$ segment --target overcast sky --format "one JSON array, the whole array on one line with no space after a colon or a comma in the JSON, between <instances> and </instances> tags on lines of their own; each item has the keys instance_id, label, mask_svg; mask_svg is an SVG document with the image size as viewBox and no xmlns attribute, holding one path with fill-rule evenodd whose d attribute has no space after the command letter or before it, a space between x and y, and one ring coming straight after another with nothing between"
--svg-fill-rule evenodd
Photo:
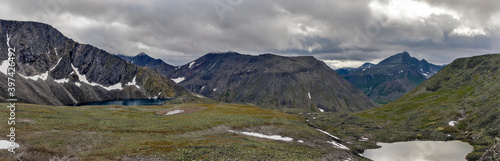
<instances>
[{"instance_id":1,"label":"overcast sky","mask_svg":"<svg viewBox=\"0 0 500 161\"><path fill-rule=\"evenodd\" d=\"M50 24L67 36L79 42L93 45L114 54L135 55L142 51L153 57L162 59L171 65L182 65L210 52L234 51L246 54L272 53L291 56L310 55L324 61L333 68L358 66L365 62L376 63L389 56L407 50L412 56L438 64L447 64L457 58L492 53L500 53L500 0L318 0L190 0L87 0L83 1L71 0L46 0L42 1L22 0L0 0L0 19L37 21Z\"/></svg>"}]
</instances>

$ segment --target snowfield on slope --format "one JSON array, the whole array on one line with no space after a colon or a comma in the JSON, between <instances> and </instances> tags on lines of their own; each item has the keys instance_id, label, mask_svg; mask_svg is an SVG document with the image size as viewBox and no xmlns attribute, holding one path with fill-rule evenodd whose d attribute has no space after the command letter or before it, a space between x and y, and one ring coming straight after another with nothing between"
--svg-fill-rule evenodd
<instances>
[{"instance_id":1,"label":"snowfield on slope","mask_svg":"<svg viewBox=\"0 0 500 161\"><path fill-rule=\"evenodd\" d=\"M274 140L287 141L293 141L293 138L287 137L283 137L279 135L266 135L258 133L252 132L238 132L231 130L229 130L229 132L242 134L245 135L256 137L268 139Z\"/></svg>"}]
</instances>

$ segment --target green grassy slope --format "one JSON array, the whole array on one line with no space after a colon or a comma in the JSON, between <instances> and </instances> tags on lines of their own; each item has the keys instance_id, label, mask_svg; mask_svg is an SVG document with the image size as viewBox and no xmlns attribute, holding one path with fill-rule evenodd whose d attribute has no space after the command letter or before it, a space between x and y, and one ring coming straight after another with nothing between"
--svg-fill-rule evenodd
<instances>
[{"instance_id":1,"label":"green grassy slope","mask_svg":"<svg viewBox=\"0 0 500 161\"><path fill-rule=\"evenodd\" d=\"M317 125L341 137L350 137L355 142L362 136L381 142L389 142L419 139L438 140L463 140L472 144L475 148L474 152L468 155L468 160L478 160L486 150L495 144L495 137L500 137L500 54L457 59L452 63L399 99L382 107L353 114L320 114L312 123ZM452 126L448 125L450 121L457 121L458 125ZM374 145L366 143L360 149L370 147Z\"/></svg>"},{"instance_id":2,"label":"green grassy slope","mask_svg":"<svg viewBox=\"0 0 500 161\"><path fill-rule=\"evenodd\" d=\"M325 141L332 141L328 136L309 126L302 117L264 109L249 105L223 104L182 104L155 106L82 106L78 107L66 106L55 106L23 104L18 104L16 111L16 138L21 147L16 149L16 155L12 156L5 150L0 152L2 158L14 160L20 159L25 160L39 159L46 160L57 158L61 159L94 160L146 159L157 158L168 160L195 160L206 159L225 160L229 159L242 160L289 160L346 159L362 159L350 151L338 149ZM234 133L228 130L243 132L255 132L268 135L278 135L294 138L290 142L265 139ZM171 109L184 109L186 108L205 108L198 111L176 115L157 115L156 112ZM6 108L1 108L0 120L6 122L8 112ZM0 133L7 134L7 124L2 124L0 129ZM0 106L7 106L3 102ZM7 138L0 136L0 140ZM303 143L297 142L302 139Z\"/></svg>"},{"instance_id":3,"label":"green grassy slope","mask_svg":"<svg viewBox=\"0 0 500 161\"><path fill-rule=\"evenodd\" d=\"M458 59L444 68L434 76L400 99L379 109L368 111L361 114L362 116L379 119L398 120L408 126L415 127L419 129L436 129L448 134L462 134L469 141L475 145L475 152L469 156L472 159L479 158L486 149L494 144L494 137L500 136L500 65L500 55L487 55ZM454 127L448 125L448 121L458 121L458 125Z\"/></svg>"}]
</instances>

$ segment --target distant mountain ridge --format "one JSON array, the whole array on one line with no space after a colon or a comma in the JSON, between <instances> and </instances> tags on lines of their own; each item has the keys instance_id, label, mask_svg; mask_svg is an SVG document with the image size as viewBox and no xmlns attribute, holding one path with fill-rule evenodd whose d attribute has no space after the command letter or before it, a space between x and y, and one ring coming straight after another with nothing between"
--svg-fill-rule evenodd
<instances>
[{"instance_id":1,"label":"distant mountain ridge","mask_svg":"<svg viewBox=\"0 0 500 161\"><path fill-rule=\"evenodd\" d=\"M142 52L137 55L132 57L133 56L117 55L120 57L124 59L128 62L132 63L139 66L151 68L155 70L164 75L169 75L171 74L167 72L171 72L173 69L177 68L176 67L166 63L160 59L155 59L151 57L145 53Z\"/></svg>"},{"instance_id":2,"label":"distant mountain ridge","mask_svg":"<svg viewBox=\"0 0 500 161\"><path fill-rule=\"evenodd\" d=\"M336 71L340 74L347 80L355 85L359 89L366 93L370 98L379 103L386 104L400 97L421 83L445 66L436 65L429 63L424 59L420 60L410 56L409 52L402 52L385 59L377 64L366 63L355 69L337 69Z\"/></svg>"},{"instance_id":3,"label":"distant mountain ridge","mask_svg":"<svg viewBox=\"0 0 500 161\"><path fill-rule=\"evenodd\" d=\"M334 71L321 61L309 56L295 57L286 57L269 54L263 54L258 56L244 55L234 52L226 52L222 53L210 53L182 66L174 67L167 65L157 64L157 59L149 58L149 62L142 62L137 60L143 60L144 55L138 55L134 57L125 58L135 64L150 67L159 71L177 82L186 88L190 90L201 94L212 99L227 102L250 103L269 108L298 108L316 111L335 111L350 112L359 111L372 108L378 106L350 83L343 79Z\"/></svg>"},{"instance_id":4,"label":"distant mountain ridge","mask_svg":"<svg viewBox=\"0 0 500 161\"><path fill-rule=\"evenodd\" d=\"M14 77L16 81L16 98L21 102L38 104L59 105L69 105L77 103L102 101L124 99L165 98L191 97L190 92L154 70L137 66L93 46L76 42L66 37L50 25L34 22L24 22L0 20L0 35L5 37L0 39L0 47L1 79L7 80L7 68L9 64L7 50L9 46L15 49L16 73ZM7 90L7 81L0 81L0 100L5 100L9 98Z\"/></svg>"}]
</instances>

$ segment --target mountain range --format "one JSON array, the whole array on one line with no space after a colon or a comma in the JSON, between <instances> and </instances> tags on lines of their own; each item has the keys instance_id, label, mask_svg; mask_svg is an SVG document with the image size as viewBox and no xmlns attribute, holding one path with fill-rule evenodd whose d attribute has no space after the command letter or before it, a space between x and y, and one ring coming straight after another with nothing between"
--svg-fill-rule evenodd
<instances>
[{"instance_id":1,"label":"mountain range","mask_svg":"<svg viewBox=\"0 0 500 161\"><path fill-rule=\"evenodd\" d=\"M5 80L0 82L0 100L4 101L10 98L16 98L19 102L52 105L70 105L78 103L125 99L162 98L194 98L189 91L154 70L129 63L117 56L110 54L105 51L87 44L81 44L66 37L50 25L34 22L24 22L0 20L0 35L5 37L0 39L0 79ZM15 49L14 63L16 64L14 77L15 81L15 97L8 95L7 69L9 65L8 52L9 48Z\"/></svg>"},{"instance_id":2,"label":"mountain range","mask_svg":"<svg viewBox=\"0 0 500 161\"><path fill-rule=\"evenodd\" d=\"M444 67L411 57L408 52L398 53L376 64L366 63L358 68L345 68L334 71L323 62L310 56L286 57L272 54L246 55L234 52L209 53L182 66L173 66L142 53L133 57L114 55L93 46L76 42L66 37L50 25L34 22L0 21L0 44L0 80L0 101L7 105L7 99L16 98L20 104L17 111L19 116L29 117L20 119L16 128L21 135L16 138L22 147L21 160L44 157L48 159L62 157L110 159L133 157L145 157L168 154L180 160L190 160L205 159L210 156L227 159L254 157L258 160L287 159L292 154L293 160L321 158L325 160L364 159L358 154L368 147L374 148L376 142L419 140L461 140L472 144L475 150L467 156L467 160L499 160L500 139L500 54L485 55L458 59ZM138 106L127 108L119 106L75 107L60 106L48 107L44 105L71 105L79 103L124 99L173 98L192 100L200 99L199 94L220 102L254 104L262 107L289 112L284 113L252 106L220 103L206 104L169 104L158 106ZM9 95L9 87L15 87L15 96ZM274 141L268 139L277 137L291 141ZM9 69L15 62L15 74ZM105 151L95 150L104 147L112 147ZM372 100L385 105L379 108ZM0 129L4 134L10 129Z\"/></svg>"},{"instance_id":3,"label":"mountain range","mask_svg":"<svg viewBox=\"0 0 500 161\"><path fill-rule=\"evenodd\" d=\"M221 53L210 53L182 66L176 67L169 65L158 59L152 58L143 53L134 57L120 56L126 60L140 66L150 67L165 75L191 91L195 92L217 101L241 103L250 103L265 107L274 108L296 108L317 111L332 111L351 112L364 110L373 108L377 106L363 93L350 83L345 80L333 70L329 68L326 64L310 56L292 57L286 57L270 54L262 54L257 56L245 55L234 52L225 52Z\"/></svg>"},{"instance_id":4,"label":"mountain range","mask_svg":"<svg viewBox=\"0 0 500 161\"><path fill-rule=\"evenodd\" d=\"M403 95L439 71L444 66L432 64L428 62L424 59L420 60L410 56L409 52L401 52L386 59L377 64L366 63L358 68L343 68L335 70L347 80L353 84L359 89L369 96L374 101L381 104L385 104L395 100Z\"/></svg>"}]
</instances>

